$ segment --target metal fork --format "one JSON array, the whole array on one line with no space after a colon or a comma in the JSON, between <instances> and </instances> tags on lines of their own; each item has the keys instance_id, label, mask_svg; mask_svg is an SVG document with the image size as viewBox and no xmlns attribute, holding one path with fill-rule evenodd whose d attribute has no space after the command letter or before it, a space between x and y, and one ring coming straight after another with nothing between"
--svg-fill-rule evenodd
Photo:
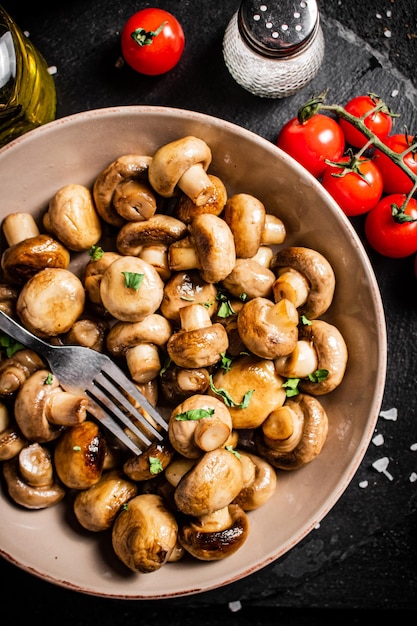
<instances>
[{"instance_id":1,"label":"metal fork","mask_svg":"<svg viewBox=\"0 0 417 626\"><path fill-rule=\"evenodd\" d=\"M166 422L134 384L109 357L90 348L79 346L58 346L49 344L30 332L0 309L0 329L18 342L38 353L47 361L52 372L57 378L61 387L67 391L78 394L85 394L88 399L88 411L120 441L138 456L155 441L160 441L165 437L168 427ZM120 424L122 424L138 438L139 445L128 436Z\"/></svg>"}]
</instances>

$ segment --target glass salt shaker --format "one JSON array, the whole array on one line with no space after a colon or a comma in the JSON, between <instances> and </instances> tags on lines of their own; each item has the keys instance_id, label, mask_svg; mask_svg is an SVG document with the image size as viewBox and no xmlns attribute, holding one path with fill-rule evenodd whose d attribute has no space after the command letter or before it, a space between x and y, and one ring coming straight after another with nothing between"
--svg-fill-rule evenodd
<instances>
[{"instance_id":1,"label":"glass salt shaker","mask_svg":"<svg viewBox=\"0 0 417 626\"><path fill-rule=\"evenodd\" d=\"M226 29L223 41L223 55L228 70L237 83L251 93L260 97L281 98L294 94L312 80L319 70L324 54L324 38L320 23L319 11L315 0L243 0L238 10L233 16Z\"/></svg>"}]
</instances>

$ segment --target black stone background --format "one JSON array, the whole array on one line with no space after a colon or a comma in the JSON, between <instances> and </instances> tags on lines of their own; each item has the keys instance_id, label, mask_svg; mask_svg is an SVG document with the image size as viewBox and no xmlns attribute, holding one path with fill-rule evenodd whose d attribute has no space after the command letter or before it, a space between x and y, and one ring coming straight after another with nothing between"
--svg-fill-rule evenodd
<instances>
[{"instance_id":1,"label":"black stone background","mask_svg":"<svg viewBox=\"0 0 417 626\"><path fill-rule=\"evenodd\" d=\"M409 479L417 469L417 453L409 448L417 441L416 338L416 305L417 283L413 271L413 257L401 260L384 259L368 248L364 242L377 276L385 308L388 333L388 372L382 409L398 408L397 422L380 417L375 432L384 436L383 450L371 444L350 486L319 526L287 554L263 570L236 583L208 593L162 601L127 601L96 598L51 585L26 573L1 559L1 623L23 624L30 620L63 626L158 625L252 624L308 625L319 624L375 624L382 618L414 619L417 606L417 483ZM220 44L227 24L239 4L238 0L133 2L84 0L26 3L15 0L2 2L36 44L50 64L57 67L55 78L58 100L57 117L88 109L127 104L149 104L173 106L204 112L235 122L274 142L282 124L312 95L329 88L328 100L342 104L355 95L371 91L379 94L402 117L396 123L396 133L406 125L412 133L417 133L417 0L319 0L326 45L325 61L313 82L296 95L283 100L260 99L246 92L234 82L224 65ZM135 11L146 6L158 6L174 13L184 27L187 43L181 63L164 77L149 78L136 74L127 67L115 68L120 53L119 36L126 19ZM389 457L392 482L372 468L372 463L382 455ZM364 240L362 217L353 220L360 237ZM361 490L359 483L367 479L368 487Z\"/></svg>"}]
</instances>

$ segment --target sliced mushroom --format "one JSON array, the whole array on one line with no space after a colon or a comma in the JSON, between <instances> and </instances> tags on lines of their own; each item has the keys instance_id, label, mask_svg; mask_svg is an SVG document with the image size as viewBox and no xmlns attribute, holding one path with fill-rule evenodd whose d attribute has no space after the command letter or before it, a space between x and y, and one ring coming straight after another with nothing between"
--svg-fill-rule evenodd
<instances>
[{"instance_id":1,"label":"sliced mushroom","mask_svg":"<svg viewBox=\"0 0 417 626\"><path fill-rule=\"evenodd\" d=\"M77 252L87 250L98 242L103 234L100 220L94 205L93 199L90 189L83 185L77 184L68 184L58 190L50 200L47 212L43 215L43 223L47 231L52 234L70 250Z\"/></svg>"},{"instance_id":2,"label":"sliced mushroom","mask_svg":"<svg viewBox=\"0 0 417 626\"><path fill-rule=\"evenodd\" d=\"M258 297L269 298L272 294L272 287L276 279L275 274L269 269L265 267L252 258L237 258L234 268L231 272L222 282L223 287L225 287L229 293L238 298L244 294L249 300Z\"/></svg>"},{"instance_id":3,"label":"sliced mushroom","mask_svg":"<svg viewBox=\"0 0 417 626\"><path fill-rule=\"evenodd\" d=\"M113 525L112 532L112 544L117 557L133 572L149 573L157 571L167 562L177 545L178 527L176 520L173 514L167 507L162 497L156 494L140 494L131 499L119 513Z\"/></svg>"},{"instance_id":4,"label":"sliced mushroom","mask_svg":"<svg viewBox=\"0 0 417 626\"><path fill-rule=\"evenodd\" d=\"M59 385L58 379L45 369L39 369L29 376L17 394L14 406L14 413L16 421L21 431L26 438L31 441L45 442L54 440L59 436L63 426L67 426L80 423L86 419L87 399L85 395L77 395L63 390Z\"/></svg>"},{"instance_id":5,"label":"sliced mushroom","mask_svg":"<svg viewBox=\"0 0 417 626\"><path fill-rule=\"evenodd\" d=\"M12 246L5 249L2 255L1 264L5 279L12 284L18 285L22 285L29 279L42 270L49 268L67 269L70 259L69 251L59 242L54 238L46 234L40 234L34 237L26 239Z\"/></svg>"},{"instance_id":6,"label":"sliced mushroom","mask_svg":"<svg viewBox=\"0 0 417 626\"><path fill-rule=\"evenodd\" d=\"M199 458L202 454L225 444L232 431L232 420L228 409L220 399L203 394L195 394L177 406L171 413L168 426L168 433L171 444L178 453L187 458Z\"/></svg>"},{"instance_id":7,"label":"sliced mushroom","mask_svg":"<svg viewBox=\"0 0 417 626\"><path fill-rule=\"evenodd\" d=\"M40 369L45 369L45 363L41 357L31 349L24 348L17 351L11 356L5 359L0 365L0 396L5 397L10 397L16 394L31 374Z\"/></svg>"},{"instance_id":8,"label":"sliced mushroom","mask_svg":"<svg viewBox=\"0 0 417 626\"><path fill-rule=\"evenodd\" d=\"M216 286L203 280L199 272L195 270L176 272L165 285L163 298L160 306L161 312L165 318L177 325L180 325L180 309L192 303L203 305L206 309L211 317L215 311L217 306L216 298L217 294L217 290Z\"/></svg>"},{"instance_id":9,"label":"sliced mushroom","mask_svg":"<svg viewBox=\"0 0 417 626\"><path fill-rule=\"evenodd\" d=\"M222 509L206 515L201 516L196 519L189 519L180 525L178 538L180 543L189 554L202 561L218 561L230 556L243 546L249 535L249 519L243 509L237 504L230 504Z\"/></svg>"},{"instance_id":10,"label":"sliced mushroom","mask_svg":"<svg viewBox=\"0 0 417 626\"><path fill-rule=\"evenodd\" d=\"M153 202L149 202L150 189L146 191L145 199L141 190L138 196L136 188L132 198L132 189L131 182L147 183L149 166L151 161L151 157L132 154L127 154L120 157L108 165L95 180L93 188L93 195L97 211L104 221L114 226L122 227L126 220L118 211L122 206L122 214L135 215L139 218L146 219L151 216L155 206Z\"/></svg>"},{"instance_id":11,"label":"sliced mushroom","mask_svg":"<svg viewBox=\"0 0 417 626\"><path fill-rule=\"evenodd\" d=\"M227 191L225 186L220 178L211 174L207 174L213 186L213 192L207 200L200 205L195 204L188 195L182 194L179 198L174 210L176 217L186 224L190 224L193 218L197 215L203 213L209 213L217 215L221 214L225 206L227 199Z\"/></svg>"},{"instance_id":12,"label":"sliced mushroom","mask_svg":"<svg viewBox=\"0 0 417 626\"><path fill-rule=\"evenodd\" d=\"M297 310L291 302L284 299L275 304L266 298L257 297L246 302L238 315L237 326L241 339L249 350L261 358L268 358L273 359L290 353L295 348L298 338L298 324L299 318Z\"/></svg>"},{"instance_id":13,"label":"sliced mushroom","mask_svg":"<svg viewBox=\"0 0 417 626\"><path fill-rule=\"evenodd\" d=\"M272 465L277 468L285 470L292 470L297 469L310 462L320 454L327 438L328 428L328 418L324 408L317 398L306 394L300 394L286 401L285 405L271 413L262 425L261 429L256 434L256 445L258 453Z\"/></svg>"},{"instance_id":14,"label":"sliced mushroom","mask_svg":"<svg viewBox=\"0 0 417 626\"><path fill-rule=\"evenodd\" d=\"M160 442L154 442L148 449L143 451L141 455L132 457L126 460L123 466L124 473L133 481L143 481L153 479L162 473L172 461L175 452L171 444L167 438Z\"/></svg>"},{"instance_id":15,"label":"sliced mushroom","mask_svg":"<svg viewBox=\"0 0 417 626\"><path fill-rule=\"evenodd\" d=\"M155 244L163 244L168 246L181 239L187 234L187 228L185 224L179 220L171 216L162 214L157 214L144 221L138 222L130 222L121 227L117 235L116 246L119 253L125 256L139 256L144 245Z\"/></svg>"},{"instance_id":16,"label":"sliced mushroom","mask_svg":"<svg viewBox=\"0 0 417 626\"><path fill-rule=\"evenodd\" d=\"M174 494L175 503L180 511L186 515L197 517L210 514L229 505L237 497L243 486L243 471L241 462L233 452L221 447L205 453L181 479L176 488Z\"/></svg>"},{"instance_id":17,"label":"sliced mushroom","mask_svg":"<svg viewBox=\"0 0 417 626\"><path fill-rule=\"evenodd\" d=\"M85 292L81 280L71 271L66 269L48 268L37 273L25 283L19 295L17 303L17 312L24 326L40 337L50 337L68 332L84 310L85 298Z\"/></svg>"},{"instance_id":18,"label":"sliced mushroom","mask_svg":"<svg viewBox=\"0 0 417 626\"><path fill-rule=\"evenodd\" d=\"M309 286L308 296L306 302L299 307L299 313L310 319L316 319L326 312L332 302L335 288L335 274L330 264L322 254L315 250L309 248L296 246L279 249L271 263L271 268L274 272L279 268L292 268L302 274L308 282ZM283 296L286 297L285 291Z\"/></svg>"},{"instance_id":19,"label":"sliced mushroom","mask_svg":"<svg viewBox=\"0 0 417 626\"><path fill-rule=\"evenodd\" d=\"M267 461L258 455L246 451L238 450L242 461L247 457L253 466L253 474L249 480L244 485L238 496L234 499L233 503L238 505L245 511L249 511L254 510L264 505L272 497L275 492L277 483L277 476L274 467Z\"/></svg>"},{"instance_id":20,"label":"sliced mushroom","mask_svg":"<svg viewBox=\"0 0 417 626\"><path fill-rule=\"evenodd\" d=\"M340 331L333 325L322 320L313 320L311 324L303 326L300 330L300 338L312 343L317 353L317 369L328 371L327 376L323 379L317 382L313 382L308 379L301 379L299 387L303 392L314 395L321 395L329 393L339 386L343 379L348 361L348 351L346 343Z\"/></svg>"},{"instance_id":21,"label":"sliced mushroom","mask_svg":"<svg viewBox=\"0 0 417 626\"><path fill-rule=\"evenodd\" d=\"M226 352L228 345L228 337L226 331L220 323L212 323L208 311L202 306L198 304L192 304L180 309L181 329L170 337L167 343L167 352L172 361L178 366L188 368L195 368L208 367L218 362L221 358L222 353Z\"/></svg>"},{"instance_id":22,"label":"sliced mushroom","mask_svg":"<svg viewBox=\"0 0 417 626\"><path fill-rule=\"evenodd\" d=\"M276 373L273 361L251 355L238 357L232 361L231 367L227 371L219 370L213 375L213 385L208 391L208 395L215 395L217 389L220 399L225 391L228 396L228 408L231 415L234 429L248 429L257 428L266 418L273 409L280 406L284 403L286 396L285 388L283 387L284 379ZM244 399L249 396L248 401Z\"/></svg>"},{"instance_id":23,"label":"sliced mushroom","mask_svg":"<svg viewBox=\"0 0 417 626\"><path fill-rule=\"evenodd\" d=\"M202 214L196 216L189 226L190 236L171 245L169 251L169 265L172 271L199 269L203 280L209 283L218 283L225 279L233 269L236 261L236 254L234 241L232 233L228 225L222 218L212 214Z\"/></svg>"},{"instance_id":24,"label":"sliced mushroom","mask_svg":"<svg viewBox=\"0 0 417 626\"><path fill-rule=\"evenodd\" d=\"M97 424L89 420L86 420L80 424L67 428L57 442L54 452L54 462L57 473L63 484L72 489L82 490L87 489L98 482L102 474L106 453L106 443Z\"/></svg>"},{"instance_id":25,"label":"sliced mushroom","mask_svg":"<svg viewBox=\"0 0 417 626\"><path fill-rule=\"evenodd\" d=\"M114 471L103 472L98 482L87 489L79 492L74 499L74 510L75 516L80 524L89 531L95 532L99 532L110 529L117 515L123 506L131 499L137 495L138 489L136 484L124 476L122 470L112 470Z\"/></svg>"},{"instance_id":26,"label":"sliced mushroom","mask_svg":"<svg viewBox=\"0 0 417 626\"><path fill-rule=\"evenodd\" d=\"M112 316L121 321L130 322L140 321L150 314L154 313L159 307L162 300L164 284L154 267L139 258L131 256L123 256L112 262L102 275L100 286L100 296L103 305Z\"/></svg>"},{"instance_id":27,"label":"sliced mushroom","mask_svg":"<svg viewBox=\"0 0 417 626\"><path fill-rule=\"evenodd\" d=\"M171 142L159 148L154 155L149 167L149 180L153 188L162 196L168 198L173 197L177 192L179 187L198 206L207 202L214 191L213 185L206 172L211 162L212 156L209 146L202 140L193 136L187 136Z\"/></svg>"},{"instance_id":28,"label":"sliced mushroom","mask_svg":"<svg viewBox=\"0 0 417 626\"><path fill-rule=\"evenodd\" d=\"M17 457L3 463L3 473L7 486L10 497L18 504L28 509L42 509L51 507L60 502L65 496L65 490L56 479L50 485L37 487L30 485L23 480L19 472L19 463Z\"/></svg>"}]
</instances>

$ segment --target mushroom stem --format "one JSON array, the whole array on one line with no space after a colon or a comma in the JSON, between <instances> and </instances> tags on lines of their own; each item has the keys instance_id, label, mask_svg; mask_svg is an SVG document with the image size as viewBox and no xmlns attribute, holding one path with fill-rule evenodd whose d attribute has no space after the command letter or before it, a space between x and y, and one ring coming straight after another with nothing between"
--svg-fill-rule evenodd
<instances>
[{"instance_id":1,"label":"mushroom stem","mask_svg":"<svg viewBox=\"0 0 417 626\"><path fill-rule=\"evenodd\" d=\"M278 374L287 378L305 378L316 371L318 367L318 358L316 349L311 341L303 340L299 340L296 345L293 351L288 355L281 356L274 360L275 367Z\"/></svg>"},{"instance_id":2,"label":"mushroom stem","mask_svg":"<svg viewBox=\"0 0 417 626\"><path fill-rule=\"evenodd\" d=\"M6 216L2 225L3 232L9 247L17 244L25 240L25 239L38 236L40 233L39 229L31 213L12 213Z\"/></svg>"},{"instance_id":3,"label":"mushroom stem","mask_svg":"<svg viewBox=\"0 0 417 626\"><path fill-rule=\"evenodd\" d=\"M284 224L281 219L271 214L265 214L265 222L261 237L261 245L273 245L280 244L284 242L286 237L286 230Z\"/></svg>"},{"instance_id":4,"label":"mushroom stem","mask_svg":"<svg viewBox=\"0 0 417 626\"><path fill-rule=\"evenodd\" d=\"M196 206L201 206L208 202L211 196L216 192L213 184L200 162L193 165L183 173L178 182L178 187L193 201Z\"/></svg>"},{"instance_id":5,"label":"mushroom stem","mask_svg":"<svg viewBox=\"0 0 417 626\"><path fill-rule=\"evenodd\" d=\"M179 313L180 315L181 329L186 332L208 327L212 325L209 313L201 304L191 304L180 309Z\"/></svg>"},{"instance_id":6,"label":"mushroom stem","mask_svg":"<svg viewBox=\"0 0 417 626\"><path fill-rule=\"evenodd\" d=\"M273 449L278 443L282 452L291 450L300 442L302 435L302 412L285 405L273 410L262 425L262 430L264 437L265 444Z\"/></svg>"},{"instance_id":7,"label":"mushroom stem","mask_svg":"<svg viewBox=\"0 0 417 626\"><path fill-rule=\"evenodd\" d=\"M126 361L131 376L134 381L138 383L145 383L149 382L157 377L161 369L161 363L157 346L151 343L140 343L126 350Z\"/></svg>"},{"instance_id":8,"label":"mushroom stem","mask_svg":"<svg viewBox=\"0 0 417 626\"><path fill-rule=\"evenodd\" d=\"M275 302L286 299L292 302L297 309L304 304L307 300L309 292L309 287L308 282L303 274L292 268L280 268L278 272L278 277L273 285L273 293Z\"/></svg>"}]
</instances>

